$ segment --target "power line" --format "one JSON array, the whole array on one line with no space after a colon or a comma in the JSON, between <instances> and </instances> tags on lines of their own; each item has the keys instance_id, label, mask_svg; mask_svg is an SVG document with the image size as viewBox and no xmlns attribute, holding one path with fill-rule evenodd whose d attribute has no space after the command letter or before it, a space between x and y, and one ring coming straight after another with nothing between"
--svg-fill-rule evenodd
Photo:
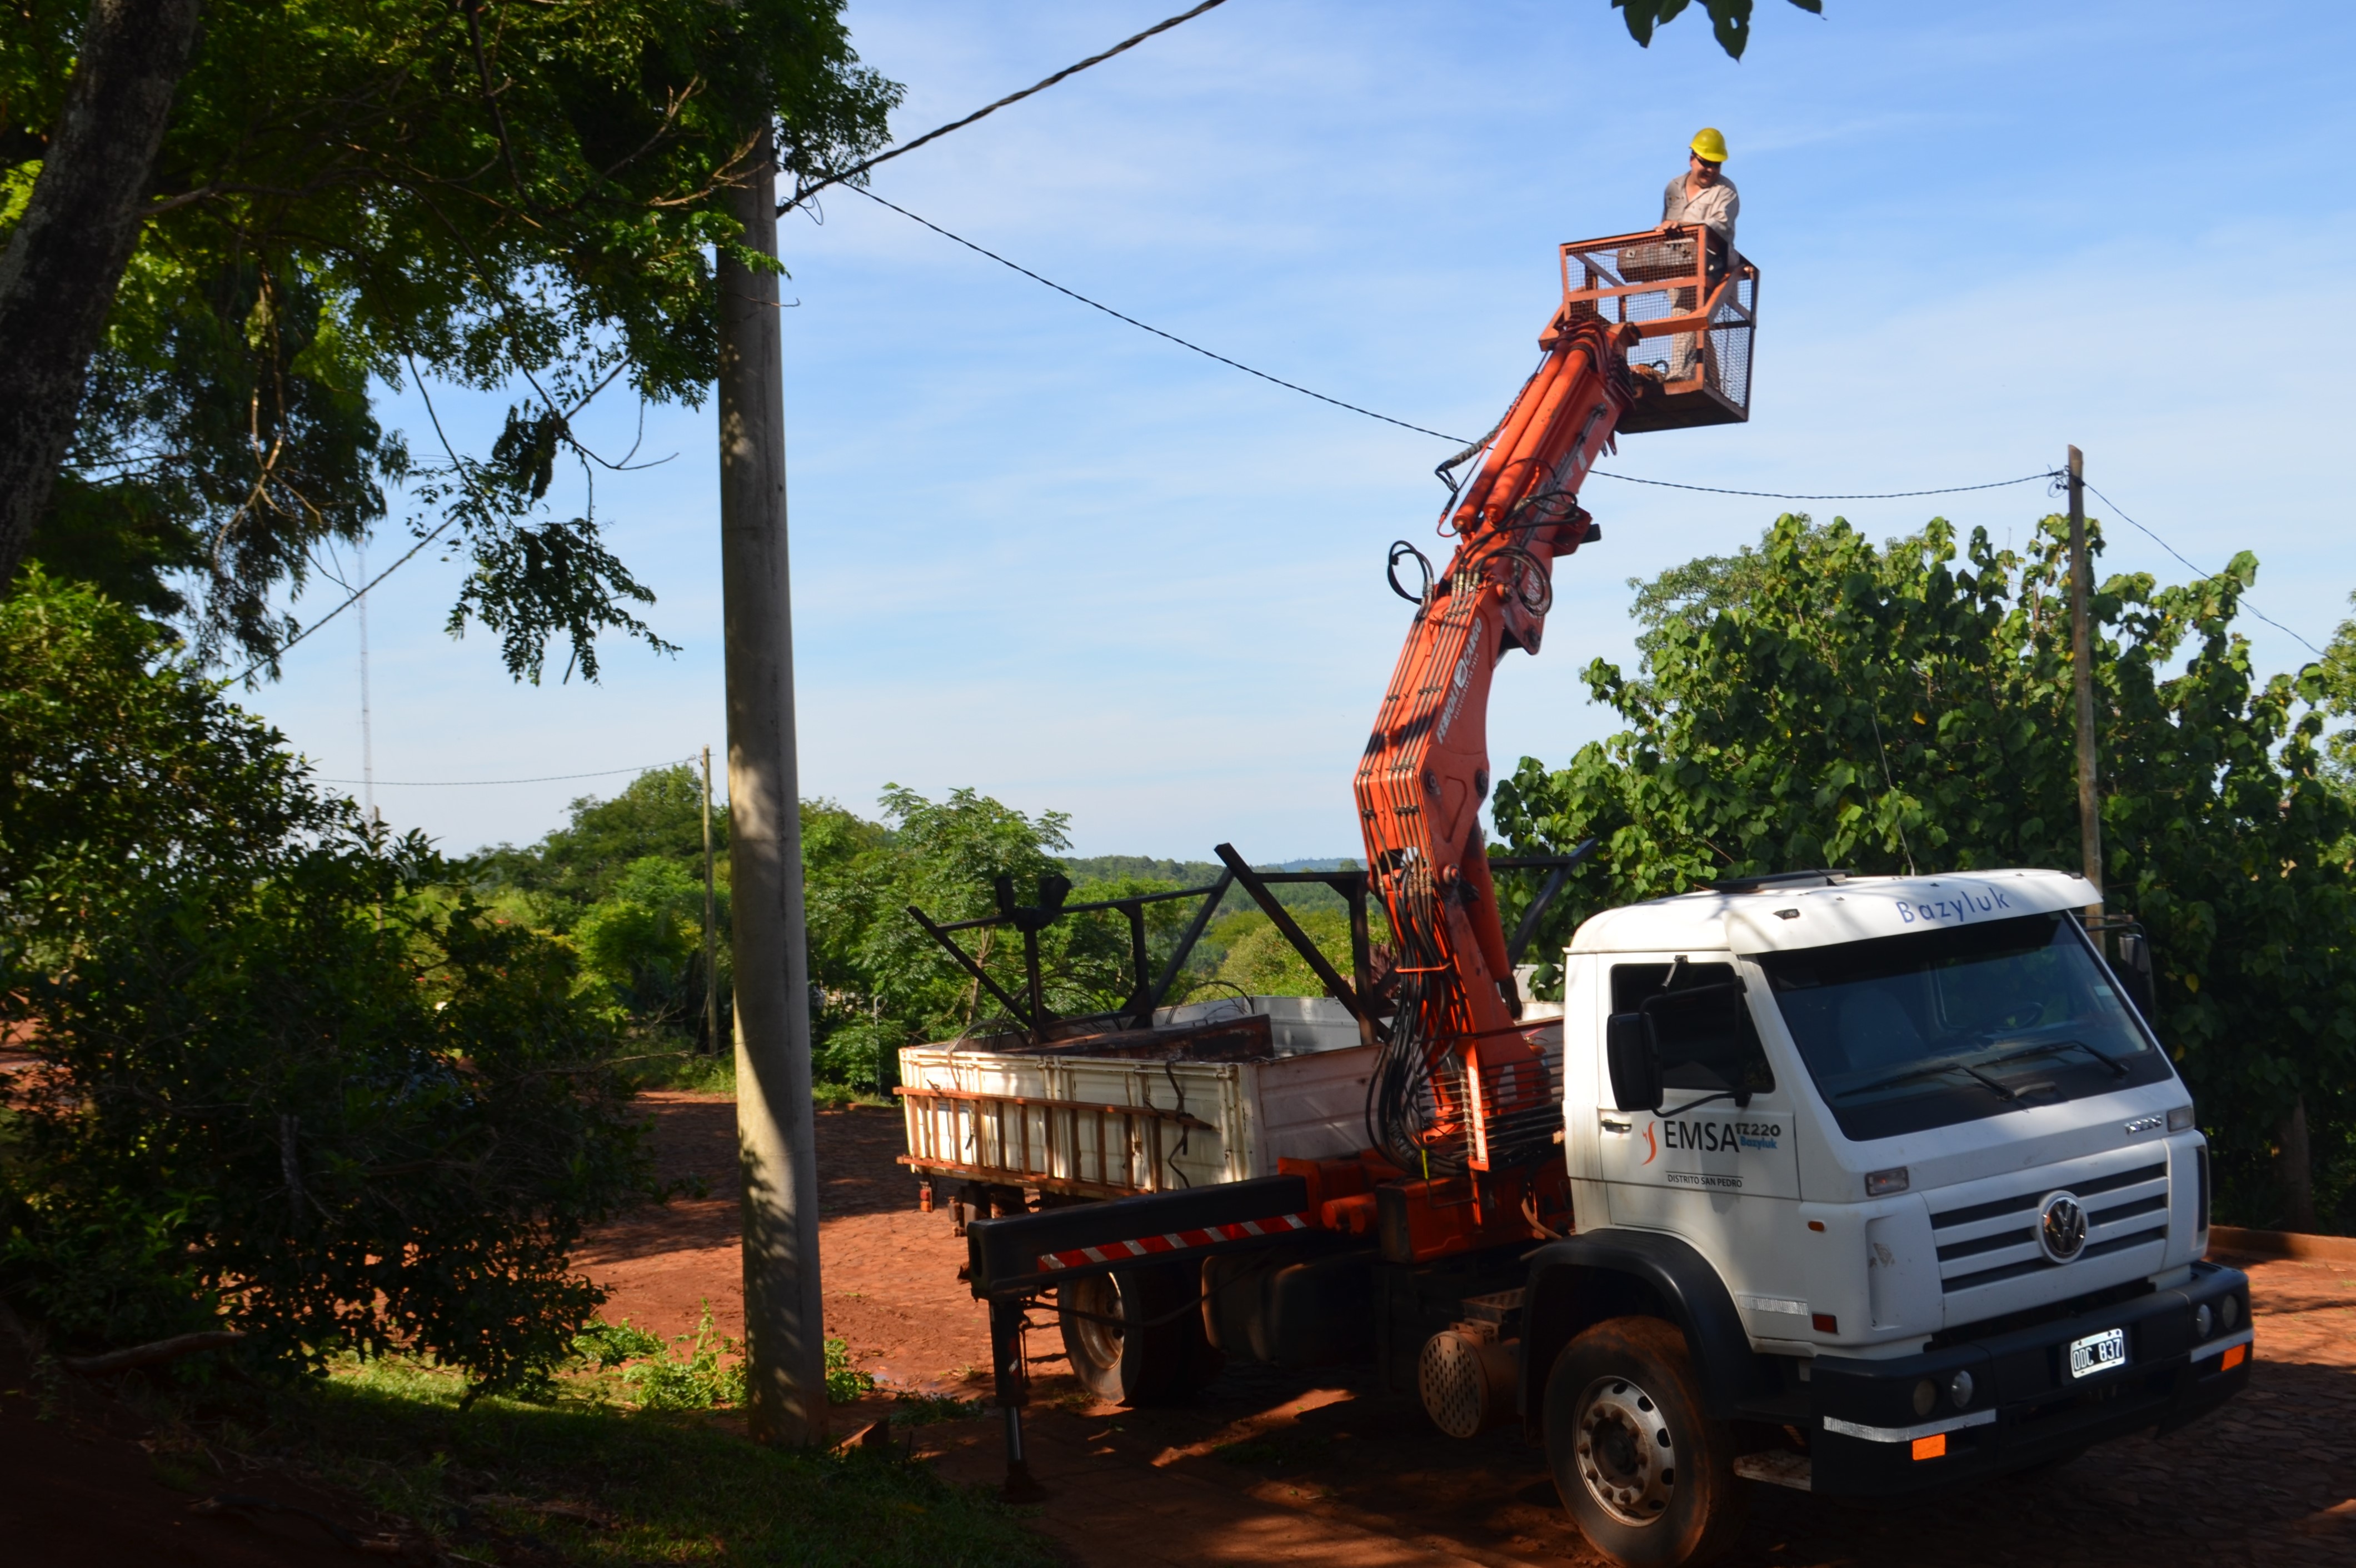
<instances>
[{"instance_id":1,"label":"power line","mask_svg":"<svg viewBox=\"0 0 2356 1568\"><path fill-rule=\"evenodd\" d=\"M2052 470L2045 470L2010 479L1976 484L1897 492L1838 494L1798 494L1717 488L1658 480L1597 469L1590 471L1593 476L1643 485L1722 495L1797 500L1853 500L1906 499L1987 490L2052 478Z\"/></svg>"},{"instance_id":2,"label":"power line","mask_svg":"<svg viewBox=\"0 0 2356 1568\"><path fill-rule=\"evenodd\" d=\"M669 759L652 764L566 775L520 779L498 779L418 781L374 780L375 787L480 787L530 784L614 776L621 774L641 774L659 768L679 766L693 761L692 757ZM316 781L337 784L356 784L365 782L361 779L321 778Z\"/></svg>"},{"instance_id":3,"label":"power line","mask_svg":"<svg viewBox=\"0 0 2356 1568\"><path fill-rule=\"evenodd\" d=\"M2170 555L2194 573L2200 580L2211 580L2222 575L2204 571L2176 549L2154 531L2126 513L2118 505L2092 484L2082 479L2084 488L2104 502L2120 520L2127 522L2150 538ZM2304 637L2258 610L2244 593L2237 597L2240 607L2260 620L2290 637L2320 658L2325 652Z\"/></svg>"},{"instance_id":4,"label":"power line","mask_svg":"<svg viewBox=\"0 0 2356 1568\"><path fill-rule=\"evenodd\" d=\"M859 193L955 242L1096 310L1220 363L1335 407L1405 429L1476 449L1483 444L1417 425L1324 394L1254 368L1139 320L1036 273L864 188L852 186ZM1593 468L1590 476L1657 488L1749 498L1818 501L1898 499L1977 492L2056 478L2055 470L2045 469L2003 480L1894 492L1817 493L1772 492L1666 481ZM2137 528L2204 580L2217 575L2203 572L2149 528L2127 515L2091 483L2084 487L2103 499L2124 521ZM2244 595L2240 602L2254 617L2282 631L2320 656L2323 650L2257 609Z\"/></svg>"},{"instance_id":5,"label":"power line","mask_svg":"<svg viewBox=\"0 0 2356 1568\"><path fill-rule=\"evenodd\" d=\"M949 240L1073 299L1133 327L1246 373L1327 403L1390 424L1460 445L1465 440L1346 403L1256 369L1137 319L1049 279L862 188L851 187L859 193Z\"/></svg>"},{"instance_id":6,"label":"power line","mask_svg":"<svg viewBox=\"0 0 2356 1568\"><path fill-rule=\"evenodd\" d=\"M1056 292L1133 327L1245 373L1336 407L1404 429L1476 449L1483 444L1416 424L1324 394L1243 363L1130 316L1048 278L865 188L853 187L860 194L935 232ZM1592 474L1625 482L1716 494L1783 499L1833 500L1905 499L1991 489L2051 478L2050 469L2000 481L1899 492L1828 494L1770 492L1700 486L1659 480L1597 469Z\"/></svg>"},{"instance_id":7,"label":"power line","mask_svg":"<svg viewBox=\"0 0 2356 1568\"><path fill-rule=\"evenodd\" d=\"M366 594L429 544L456 520L454 513L430 532L420 538L412 547L316 621L269 654L254 661L229 682L233 684L249 679L265 665L272 664L359 600Z\"/></svg>"},{"instance_id":8,"label":"power line","mask_svg":"<svg viewBox=\"0 0 2356 1568\"><path fill-rule=\"evenodd\" d=\"M810 186L798 188L793 198L776 206L779 216L828 187L852 180L884 162L904 155L1060 82L1069 77L1115 57L1224 3L1224 0L1204 0L1190 10L1168 18L1101 52L1058 71L1026 89L1006 96L966 116L828 177Z\"/></svg>"}]
</instances>

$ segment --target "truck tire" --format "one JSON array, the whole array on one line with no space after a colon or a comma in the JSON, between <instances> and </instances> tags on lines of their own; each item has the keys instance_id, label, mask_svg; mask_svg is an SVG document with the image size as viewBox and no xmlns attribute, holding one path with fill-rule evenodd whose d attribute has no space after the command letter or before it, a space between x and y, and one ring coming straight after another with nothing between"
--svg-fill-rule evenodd
<instances>
[{"instance_id":1,"label":"truck tire","mask_svg":"<svg viewBox=\"0 0 2356 1568\"><path fill-rule=\"evenodd\" d=\"M1591 1326L1563 1348L1550 1371L1544 1396L1544 1434L1549 1462L1565 1505L1592 1545L1623 1568L1678 1568L1708 1562L1730 1547L1741 1530L1743 1497L1732 1469L1735 1446L1730 1423L1708 1420L1684 1335L1676 1326L1657 1318L1630 1316Z\"/></svg>"},{"instance_id":2,"label":"truck tire","mask_svg":"<svg viewBox=\"0 0 2356 1568\"><path fill-rule=\"evenodd\" d=\"M1225 1360L1205 1337L1200 1311L1185 1310L1198 1296L1195 1269L1164 1264L1090 1276L1057 1287L1057 1305L1076 1310L1058 1313L1065 1354L1076 1379L1099 1400L1135 1406L1173 1403L1189 1397L1214 1378Z\"/></svg>"}]
</instances>

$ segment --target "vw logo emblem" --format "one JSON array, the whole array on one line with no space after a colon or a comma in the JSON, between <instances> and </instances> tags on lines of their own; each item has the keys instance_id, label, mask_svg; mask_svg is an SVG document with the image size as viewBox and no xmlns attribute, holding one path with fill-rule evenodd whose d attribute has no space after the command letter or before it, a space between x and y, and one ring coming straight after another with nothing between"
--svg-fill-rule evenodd
<instances>
[{"instance_id":1,"label":"vw logo emblem","mask_svg":"<svg viewBox=\"0 0 2356 1568\"><path fill-rule=\"evenodd\" d=\"M2053 1263L2066 1263L2077 1258L2084 1250L2088 1232L2087 1218L2080 1201L2072 1195L2064 1191L2051 1194L2044 1201L2040 1209L2038 1240L2043 1253Z\"/></svg>"}]
</instances>

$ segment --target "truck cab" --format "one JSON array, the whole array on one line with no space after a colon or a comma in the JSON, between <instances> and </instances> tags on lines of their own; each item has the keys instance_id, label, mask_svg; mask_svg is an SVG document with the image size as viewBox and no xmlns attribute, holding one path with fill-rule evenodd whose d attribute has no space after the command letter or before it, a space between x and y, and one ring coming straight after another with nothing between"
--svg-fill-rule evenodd
<instances>
[{"instance_id":1,"label":"truck cab","mask_svg":"<svg viewBox=\"0 0 2356 1568\"><path fill-rule=\"evenodd\" d=\"M2252 1341L2244 1276L2207 1262L2208 1155L2185 1085L2079 916L2100 897L2087 881L2054 872L2010 870L1902 877L1813 874L1761 879L1609 910L1580 926L1564 958L1564 1129L1578 1231L1532 1254L1521 1319L1521 1409L1549 1448L1566 1498L1600 1547L1626 1562L1696 1562L1711 1545L1708 1491L1732 1476L1856 1498L1920 1492L2066 1456L2111 1435L2191 1420L2245 1380ZM1676 1327L1675 1343L1626 1344L1645 1319ZM1662 1426L1636 1408L1643 1402L1691 1414Z\"/></svg>"}]
</instances>

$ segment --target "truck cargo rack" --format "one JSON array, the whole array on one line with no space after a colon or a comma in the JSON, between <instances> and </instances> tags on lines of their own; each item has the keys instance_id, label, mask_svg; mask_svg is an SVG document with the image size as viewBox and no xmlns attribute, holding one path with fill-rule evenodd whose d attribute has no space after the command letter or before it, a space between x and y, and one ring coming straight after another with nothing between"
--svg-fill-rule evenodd
<instances>
[{"instance_id":1,"label":"truck cargo rack","mask_svg":"<svg viewBox=\"0 0 2356 1568\"><path fill-rule=\"evenodd\" d=\"M1061 1195L1105 1198L1162 1191L1168 1187L1165 1138L1174 1144L1188 1129L1216 1131L1213 1123L1178 1109L898 1086L893 1091L905 1101L911 1150L897 1160L920 1175L999 1185L1016 1185ZM1095 1178L1086 1174L1094 1152ZM1113 1150L1121 1151L1116 1169Z\"/></svg>"},{"instance_id":2,"label":"truck cargo rack","mask_svg":"<svg viewBox=\"0 0 2356 1568\"><path fill-rule=\"evenodd\" d=\"M995 913L969 919L938 923L913 904L905 911L991 996L1037 1047L1120 1029L1146 1029L1231 888L1239 886L1255 901L1325 987L1356 1021L1363 1044L1376 1044L1387 1012L1374 969L1367 914L1369 878L1364 870L1260 871L1249 866L1229 843L1215 846L1225 869L1212 885L1078 904L1067 903L1072 884L1060 875L1041 877L1035 905L1017 905L1010 876L994 881ZM1132 986L1129 1004L1117 1011L1058 1019L1046 1006L1037 934L1058 919L1109 910L1126 916L1130 936ZM1269 890L1273 885L1324 884L1344 898L1349 911L1353 973L1343 977ZM1009 927L1022 933L1027 995L1021 1000L1006 992L954 938L958 931ZM1594 852L1594 841L1587 840L1567 855L1490 858L1491 871L1547 870L1552 873L1509 940L1515 961L1569 872ZM1144 917L1145 905L1197 897L1203 901L1158 975L1150 974Z\"/></svg>"}]
</instances>

